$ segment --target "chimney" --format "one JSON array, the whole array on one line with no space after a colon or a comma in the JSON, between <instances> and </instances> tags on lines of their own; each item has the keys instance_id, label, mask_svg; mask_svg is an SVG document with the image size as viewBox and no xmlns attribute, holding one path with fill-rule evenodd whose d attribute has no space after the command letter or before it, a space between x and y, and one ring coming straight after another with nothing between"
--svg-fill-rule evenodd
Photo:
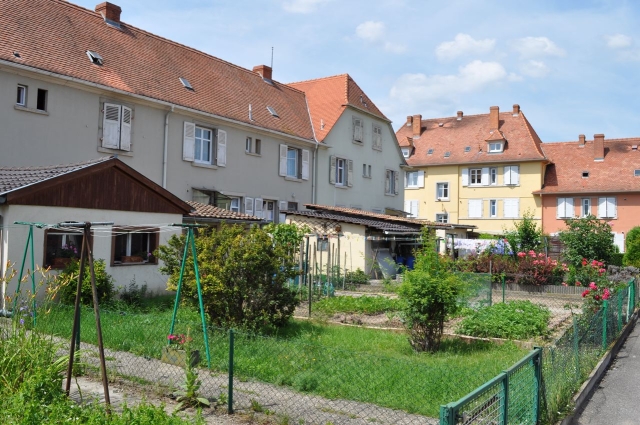
<instances>
[{"instance_id":1,"label":"chimney","mask_svg":"<svg viewBox=\"0 0 640 425\"><path fill-rule=\"evenodd\" d=\"M254 66L253 71L258 73L263 79L268 80L272 80L272 68L268 66L264 65L257 65L259 66Z\"/></svg>"},{"instance_id":2,"label":"chimney","mask_svg":"<svg viewBox=\"0 0 640 425\"><path fill-rule=\"evenodd\" d=\"M419 138L421 134L421 125L422 117L419 113L418 115L414 115L412 119L413 133L413 137L415 138Z\"/></svg>"},{"instance_id":3,"label":"chimney","mask_svg":"<svg viewBox=\"0 0 640 425\"><path fill-rule=\"evenodd\" d=\"M492 130L495 129L499 129L499 107L497 106L491 106L490 109L489 120L490 118L490 127Z\"/></svg>"},{"instance_id":4,"label":"chimney","mask_svg":"<svg viewBox=\"0 0 640 425\"><path fill-rule=\"evenodd\" d=\"M595 134L594 137L594 161L604 161L604 134Z\"/></svg>"},{"instance_id":5,"label":"chimney","mask_svg":"<svg viewBox=\"0 0 640 425\"><path fill-rule=\"evenodd\" d=\"M580 148L584 148L585 144L585 136L584 134L580 134L579 137L579 146Z\"/></svg>"},{"instance_id":6,"label":"chimney","mask_svg":"<svg viewBox=\"0 0 640 425\"><path fill-rule=\"evenodd\" d=\"M406 126L408 127L412 127L412 123L413 117L411 116L407 116Z\"/></svg>"},{"instance_id":7,"label":"chimney","mask_svg":"<svg viewBox=\"0 0 640 425\"><path fill-rule=\"evenodd\" d=\"M462 120L463 116L463 111L457 111L457 120L460 121Z\"/></svg>"},{"instance_id":8,"label":"chimney","mask_svg":"<svg viewBox=\"0 0 640 425\"><path fill-rule=\"evenodd\" d=\"M520 112L520 106L518 104L514 104L513 107L513 115L514 117L519 116Z\"/></svg>"},{"instance_id":9,"label":"chimney","mask_svg":"<svg viewBox=\"0 0 640 425\"><path fill-rule=\"evenodd\" d=\"M120 17L122 9L118 6L114 4L108 2L104 2L99 4L95 7L95 11L101 14L105 20L111 21L115 23L120 23Z\"/></svg>"}]
</instances>

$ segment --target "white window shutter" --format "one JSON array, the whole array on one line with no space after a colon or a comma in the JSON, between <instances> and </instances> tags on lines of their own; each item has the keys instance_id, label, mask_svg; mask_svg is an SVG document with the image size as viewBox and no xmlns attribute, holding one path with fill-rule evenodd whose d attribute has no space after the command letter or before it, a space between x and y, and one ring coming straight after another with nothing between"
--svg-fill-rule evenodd
<instances>
[{"instance_id":1,"label":"white window shutter","mask_svg":"<svg viewBox=\"0 0 640 425\"><path fill-rule=\"evenodd\" d=\"M183 159L186 161L194 161L195 155L195 124L190 122L184 122L183 141Z\"/></svg>"},{"instance_id":2,"label":"white window shutter","mask_svg":"<svg viewBox=\"0 0 640 425\"><path fill-rule=\"evenodd\" d=\"M353 161L351 160L347 160L348 167L347 178L347 185L348 187L352 187L353 185Z\"/></svg>"},{"instance_id":3,"label":"white window shutter","mask_svg":"<svg viewBox=\"0 0 640 425\"><path fill-rule=\"evenodd\" d=\"M278 205L279 215L279 223L285 223L286 219L286 212L288 205L287 201L279 201Z\"/></svg>"},{"instance_id":4,"label":"white window shutter","mask_svg":"<svg viewBox=\"0 0 640 425\"><path fill-rule=\"evenodd\" d=\"M560 219L565 217L565 198L557 198L557 205L556 218Z\"/></svg>"},{"instance_id":5,"label":"white window shutter","mask_svg":"<svg viewBox=\"0 0 640 425\"><path fill-rule=\"evenodd\" d=\"M575 217L574 200L573 198L566 198L566 216L570 218L574 218Z\"/></svg>"},{"instance_id":6,"label":"white window shutter","mask_svg":"<svg viewBox=\"0 0 640 425\"><path fill-rule=\"evenodd\" d=\"M385 192L386 194L390 193L390 174L391 173L387 172L385 174Z\"/></svg>"},{"instance_id":7,"label":"white window shutter","mask_svg":"<svg viewBox=\"0 0 640 425\"><path fill-rule=\"evenodd\" d=\"M409 182L409 176L410 172L407 172L405 171L404 187L406 188L410 185L408 184Z\"/></svg>"},{"instance_id":8,"label":"white window shutter","mask_svg":"<svg viewBox=\"0 0 640 425\"><path fill-rule=\"evenodd\" d=\"M226 158L227 136L227 132L223 130L217 130L217 152L216 163L218 166L225 167L226 165Z\"/></svg>"},{"instance_id":9,"label":"white window shutter","mask_svg":"<svg viewBox=\"0 0 640 425\"><path fill-rule=\"evenodd\" d=\"M411 201L409 200L405 200L404 203L404 211L409 213L410 215L411 213Z\"/></svg>"},{"instance_id":10,"label":"white window shutter","mask_svg":"<svg viewBox=\"0 0 640 425\"><path fill-rule=\"evenodd\" d=\"M104 103L103 129L102 142L102 147L107 148L118 149L119 147L121 120L121 107L118 105L108 103Z\"/></svg>"},{"instance_id":11,"label":"white window shutter","mask_svg":"<svg viewBox=\"0 0 640 425\"><path fill-rule=\"evenodd\" d=\"M613 218L617 218L617 205L616 198L614 197L609 197L611 198L607 198L607 213L608 217Z\"/></svg>"},{"instance_id":12,"label":"white window shutter","mask_svg":"<svg viewBox=\"0 0 640 425\"><path fill-rule=\"evenodd\" d=\"M464 168L463 170L462 168L462 186L468 186L469 182L469 170L468 168Z\"/></svg>"},{"instance_id":13,"label":"white window shutter","mask_svg":"<svg viewBox=\"0 0 640 425\"><path fill-rule=\"evenodd\" d=\"M482 168L481 180L481 184L485 186L489 185L489 169L487 166L486 168Z\"/></svg>"},{"instance_id":14,"label":"white window shutter","mask_svg":"<svg viewBox=\"0 0 640 425\"><path fill-rule=\"evenodd\" d=\"M510 199L504 199L504 218L519 218L519 198L512 198Z\"/></svg>"},{"instance_id":15,"label":"white window shutter","mask_svg":"<svg viewBox=\"0 0 640 425\"><path fill-rule=\"evenodd\" d=\"M426 173L422 170L420 171L418 171L418 187L423 188L424 188L425 174Z\"/></svg>"},{"instance_id":16,"label":"white window shutter","mask_svg":"<svg viewBox=\"0 0 640 425\"><path fill-rule=\"evenodd\" d=\"M519 210L519 198L516 198L514 201L514 217L518 218L520 217Z\"/></svg>"},{"instance_id":17,"label":"white window shutter","mask_svg":"<svg viewBox=\"0 0 640 425\"><path fill-rule=\"evenodd\" d=\"M120 144L119 148L122 150L129 151L131 150L131 138L132 116L132 110L126 106L122 106L121 126L120 133Z\"/></svg>"},{"instance_id":18,"label":"white window shutter","mask_svg":"<svg viewBox=\"0 0 640 425\"><path fill-rule=\"evenodd\" d=\"M287 174L287 158L288 146L283 144L281 144L279 148L279 175L282 176L286 176Z\"/></svg>"},{"instance_id":19,"label":"white window shutter","mask_svg":"<svg viewBox=\"0 0 640 425\"><path fill-rule=\"evenodd\" d=\"M519 166L511 166L511 174L512 172L511 179L511 184L515 185L519 185Z\"/></svg>"},{"instance_id":20,"label":"white window shutter","mask_svg":"<svg viewBox=\"0 0 640 425\"><path fill-rule=\"evenodd\" d=\"M399 172L394 172L395 184L394 187L394 194L396 194L396 196L399 192Z\"/></svg>"},{"instance_id":21,"label":"white window shutter","mask_svg":"<svg viewBox=\"0 0 640 425\"><path fill-rule=\"evenodd\" d=\"M255 202L254 215L259 218L264 218L263 213L263 199L261 198L255 198Z\"/></svg>"},{"instance_id":22,"label":"white window shutter","mask_svg":"<svg viewBox=\"0 0 640 425\"><path fill-rule=\"evenodd\" d=\"M253 198L245 197L244 204L245 205L244 212L245 214L252 215L254 214L254 200Z\"/></svg>"},{"instance_id":23,"label":"white window shutter","mask_svg":"<svg viewBox=\"0 0 640 425\"><path fill-rule=\"evenodd\" d=\"M353 123L354 127L354 131L353 138L356 141L362 142L363 139L362 134L362 123L361 119L354 118Z\"/></svg>"},{"instance_id":24,"label":"white window shutter","mask_svg":"<svg viewBox=\"0 0 640 425\"><path fill-rule=\"evenodd\" d=\"M504 176L503 181L504 179L504 185L510 185L511 183L511 167L509 166L505 166L504 169Z\"/></svg>"},{"instance_id":25,"label":"white window shutter","mask_svg":"<svg viewBox=\"0 0 640 425\"><path fill-rule=\"evenodd\" d=\"M418 208L419 210L419 201L417 200L413 200L411 201L410 210L412 217L417 218L419 213Z\"/></svg>"},{"instance_id":26,"label":"white window shutter","mask_svg":"<svg viewBox=\"0 0 640 425\"><path fill-rule=\"evenodd\" d=\"M482 200L478 199L472 199L468 200L468 214L470 218L481 218L482 216Z\"/></svg>"},{"instance_id":27,"label":"white window shutter","mask_svg":"<svg viewBox=\"0 0 640 425\"><path fill-rule=\"evenodd\" d=\"M608 198L598 198L598 217L601 218L606 217L607 199Z\"/></svg>"},{"instance_id":28,"label":"white window shutter","mask_svg":"<svg viewBox=\"0 0 640 425\"><path fill-rule=\"evenodd\" d=\"M304 180L308 180L309 178L310 155L310 150L302 150L302 159L301 178Z\"/></svg>"},{"instance_id":29,"label":"white window shutter","mask_svg":"<svg viewBox=\"0 0 640 425\"><path fill-rule=\"evenodd\" d=\"M332 155L331 157L330 155L330 164L329 183L331 184L335 184L336 180L336 157Z\"/></svg>"}]
</instances>

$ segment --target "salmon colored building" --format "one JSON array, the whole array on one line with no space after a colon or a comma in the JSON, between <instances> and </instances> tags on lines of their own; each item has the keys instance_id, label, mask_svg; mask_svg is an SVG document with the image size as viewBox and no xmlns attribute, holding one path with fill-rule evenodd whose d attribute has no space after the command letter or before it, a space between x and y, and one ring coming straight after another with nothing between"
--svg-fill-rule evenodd
<instances>
[{"instance_id":1,"label":"salmon colored building","mask_svg":"<svg viewBox=\"0 0 640 425\"><path fill-rule=\"evenodd\" d=\"M614 241L623 253L625 236L631 228L640 225L640 153L638 149L640 138L633 138L605 140L604 134L595 134L594 140L588 141L580 134L578 142L543 143L542 148L550 163L547 168L542 189L534 192L542 198L542 220L544 233L553 234L565 229L567 218L584 217L591 215L609 222L614 233Z\"/></svg>"}]
</instances>

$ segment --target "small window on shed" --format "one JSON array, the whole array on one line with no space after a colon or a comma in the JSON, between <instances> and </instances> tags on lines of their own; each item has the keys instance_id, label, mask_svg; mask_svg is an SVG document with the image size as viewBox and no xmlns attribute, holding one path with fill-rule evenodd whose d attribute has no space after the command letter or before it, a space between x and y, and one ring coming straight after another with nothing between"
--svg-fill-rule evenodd
<instances>
[{"instance_id":1,"label":"small window on shed","mask_svg":"<svg viewBox=\"0 0 640 425\"><path fill-rule=\"evenodd\" d=\"M589 171L583 171L582 173L582 177L584 178L588 178L589 176Z\"/></svg>"},{"instance_id":2,"label":"small window on shed","mask_svg":"<svg viewBox=\"0 0 640 425\"><path fill-rule=\"evenodd\" d=\"M427 153L428 155L432 155L434 151L434 150L433 148L429 148Z\"/></svg>"}]
</instances>

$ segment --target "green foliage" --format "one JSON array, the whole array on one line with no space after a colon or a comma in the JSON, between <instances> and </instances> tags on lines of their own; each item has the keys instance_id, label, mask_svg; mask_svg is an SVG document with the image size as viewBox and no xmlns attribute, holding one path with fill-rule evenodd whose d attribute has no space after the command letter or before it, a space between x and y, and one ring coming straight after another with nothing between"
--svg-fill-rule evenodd
<instances>
[{"instance_id":1,"label":"green foliage","mask_svg":"<svg viewBox=\"0 0 640 425\"><path fill-rule=\"evenodd\" d=\"M248 231L240 226L223 226L207 235L201 235L195 238L204 305L207 312L214 326L240 328L256 331L285 325L293 314L298 302L295 292L286 287L286 281L296 275L293 247L298 246L290 240L291 233L287 229L285 238L272 237L264 230L254 226ZM175 290L179 280L181 260L175 261L181 254L180 247L184 246L185 236L173 236L168 245L159 247L156 255L165 263L161 270L164 274L169 274L168 289ZM192 257L188 256L185 268L183 287L183 294L195 302L198 298Z\"/></svg>"},{"instance_id":2,"label":"green foliage","mask_svg":"<svg viewBox=\"0 0 640 425\"><path fill-rule=\"evenodd\" d=\"M129 287L124 287L122 292L119 295L120 300L129 306L133 306L140 307L143 301L146 297L147 291L147 285L138 286L134 276L130 282Z\"/></svg>"},{"instance_id":3,"label":"green foliage","mask_svg":"<svg viewBox=\"0 0 640 425\"><path fill-rule=\"evenodd\" d=\"M491 234L484 233L481 233L478 235L478 239L485 240L493 240L498 239L498 236Z\"/></svg>"},{"instance_id":4,"label":"green foliage","mask_svg":"<svg viewBox=\"0 0 640 425\"><path fill-rule=\"evenodd\" d=\"M623 266L629 266L640 267L640 227L633 227L627 234L625 243L626 247L626 251L623 258Z\"/></svg>"},{"instance_id":5,"label":"green foliage","mask_svg":"<svg viewBox=\"0 0 640 425\"><path fill-rule=\"evenodd\" d=\"M313 304L313 310L327 314L344 313L377 314L388 312L399 311L402 307L402 301L382 296L363 296L359 297L345 296L338 296L321 299Z\"/></svg>"},{"instance_id":6,"label":"green foliage","mask_svg":"<svg viewBox=\"0 0 640 425\"><path fill-rule=\"evenodd\" d=\"M481 308L463 319L457 329L457 333L478 337L489 337L511 339L525 339L548 335L548 322L551 314L548 309L526 300L524 301L511 301Z\"/></svg>"},{"instance_id":7,"label":"green foliage","mask_svg":"<svg viewBox=\"0 0 640 425\"><path fill-rule=\"evenodd\" d=\"M404 273L403 281L398 290L399 295L404 304L401 315L409 332L409 341L414 350L421 352L426 351L432 352L437 351L440 345L445 320L450 316L456 314L459 308L458 299L464 291L464 282L449 270L449 264L435 251L435 241L427 230L423 230L423 245L421 249L416 251L416 260L414 269Z\"/></svg>"},{"instance_id":8,"label":"green foliage","mask_svg":"<svg viewBox=\"0 0 640 425\"><path fill-rule=\"evenodd\" d=\"M345 284L350 285L364 285L369 284L370 278L366 273L359 268L354 271L347 271L345 277Z\"/></svg>"},{"instance_id":9,"label":"green foliage","mask_svg":"<svg viewBox=\"0 0 640 425\"><path fill-rule=\"evenodd\" d=\"M514 229L509 231L505 231L504 236L507 240L513 251L513 256L518 251L522 251L527 252L531 250L537 251L541 244L542 230L538 228L537 224L534 219L534 214L528 210L523 215L522 219L514 222Z\"/></svg>"},{"instance_id":10,"label":"green foliage","mask_svg":"<svg viewBox=\"0 0 640 425\"><path fill-rule=\"evenodd\" d=\"M276 244L284 248L285 252L289 255L293 255L299 252L301 243L303 240L305 232L309 229L306 226L301 228L294 224L285 224L283 223L279 224L271 223L264 227L265 231L273 236L273 238Z\"/></svg>"},{"instance_id":11,"label":"green foliage","mask_svg":"<svg viewBox=\"0 0 640 425\"><path fill-rule=\"evenodd\" d=\"M616 252L610 225L606 221L598 219L590 214L588 217L567 220L567 230L560 231L560 239L565 245L565 250L563 254L565 261L576 267L579 267L583 259L603 261L608 264L612 255Z\"/></svg>"},{"instance_id":12,"label":"green foliage","mask_svg":"<svg viewBox=\"0 0 640 425\"><path fill-rule=\"evenodd\" d=\"M79 277L79 261L73 259L56 278L56 283L60 285L59 292L61 302L71 305L75 303L78 275ZM115 293L112 276L106 272L106 264L104 259L94 260L95 280L97 290L98 300L100 304L110 303L113 300ZM93 305L93 301L90 270L87 261L81 287L81 297L80 301L82 305Z\"/></svg>"},{"instance_id":13,"label":"green foliage","mask_svg":"<svg viewBox=\"0 0 640 425\"><path fill-rule=\"evenodd\" d=\"M186 353L185 370L185 382L180 386L181 390L176 393L176 400L178 404L175 411L179 411L189 407L210 407L210 401L206 398L200 396L198 392L201 386L201 380L198 379L198 372L190 360L192 357L192 347L191 349L192 342L191 338L187 334L185 341L182 345Z\"/></svg>"}]
</instances>

